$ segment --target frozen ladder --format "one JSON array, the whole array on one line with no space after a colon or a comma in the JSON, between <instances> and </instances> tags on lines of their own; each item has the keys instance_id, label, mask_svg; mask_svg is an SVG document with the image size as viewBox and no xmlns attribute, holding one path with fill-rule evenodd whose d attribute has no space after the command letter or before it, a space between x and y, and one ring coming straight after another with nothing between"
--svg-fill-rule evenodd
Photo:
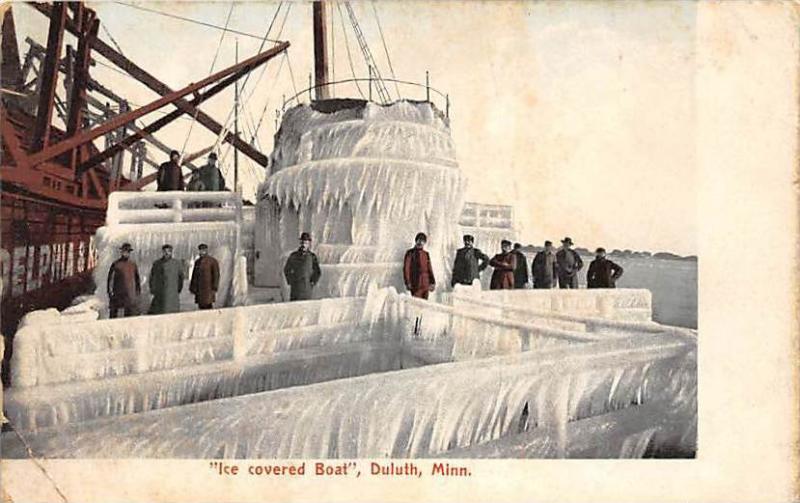
<instances>
[{"instance_id":1,"label":"frozen ladder","mask_svg":"<svg viewBox=\"0 0 800 503\"><path fill-rule=\"evenodd\" d=\"M378 94L382 103L387 104L391 101L391 97L379 72L378 68L356 19L355 14L349 2L345 2L345 6L356 36L358 42L368 66L371 70L370 81L371 82L373 74L376 78L376 86Z\"/></svg>"}]
</instances>

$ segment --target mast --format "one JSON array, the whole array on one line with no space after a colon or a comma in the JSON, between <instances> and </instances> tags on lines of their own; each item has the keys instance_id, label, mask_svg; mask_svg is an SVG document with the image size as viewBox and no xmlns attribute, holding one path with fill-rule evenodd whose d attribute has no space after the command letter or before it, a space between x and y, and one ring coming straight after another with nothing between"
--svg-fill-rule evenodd
<instances>
[{"instance_id":1,"label":"mast","mask_svg":"<svg viewBox=\"0 0 800 503\"><path fill-rule=\"evenodd\" d=\"M329 87L324 85L328 83L327 33L326 8L326 2L322 0L313 1L313 23L314 45L315 77L315 83L314 81L316 100L330 99Z\"/></svg>"}]
</instances>

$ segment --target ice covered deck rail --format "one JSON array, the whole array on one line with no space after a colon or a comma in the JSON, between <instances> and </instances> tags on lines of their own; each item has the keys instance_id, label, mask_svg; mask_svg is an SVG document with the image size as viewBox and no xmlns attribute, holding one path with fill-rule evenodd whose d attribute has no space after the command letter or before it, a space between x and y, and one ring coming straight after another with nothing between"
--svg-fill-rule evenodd
<instances>
[{"instance_id":1,"label":"ice covered deck rail","mask_svg":"<svg viewBox=\"0 0 800 503\"><path fill-rule=\"evenodd\" d=\"M209 222L234 222L238 224L242 223L242 200L238 194L230 192L186 192L178 191L156 192L117 192L110 193L106 218L106 225L154 223Z\"/></svg>"},{"instance_id":2,"label":"ice covered deck rail","mask_svg":"<svg viewBox=\"0 0 800 503\"><path fill-rule=\"evenodd\" d=\"M431 98L431 94L437 95L440 100L443 101L443 107L445 118L449 119L449 115L450 103L449 94L430 86L428 79L426 74L426 83L422 84L417 82L395 79L381 78L382 79L370 78L356 78L340 80L311 86L298 92L289 98L283 101L282 111L293 104L299 104L303 103L303 98L307 96L309 102L313 101L313 93L319 88L333 89L337 87L345 87L344 84L350 84L349 88L352 90L354 84L359 94L368 101L385 105L390 104L385 102L373 100L373 85L379 81L397 85L395 89L399 99L415 99L408 94L403 98L399 90L401 86L405 89L409 88L417 92L423 89L425 90L424 99L421 95L416 100L428 102L435 105ZM363 96L360 85L366 83L368 92L366 97Z\"/></svg>"}]
</instances>

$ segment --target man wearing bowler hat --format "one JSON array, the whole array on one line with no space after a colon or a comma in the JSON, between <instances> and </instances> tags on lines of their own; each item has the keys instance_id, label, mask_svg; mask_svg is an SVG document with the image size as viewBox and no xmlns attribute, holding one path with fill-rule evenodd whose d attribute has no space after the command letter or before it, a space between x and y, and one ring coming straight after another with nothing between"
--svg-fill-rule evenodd
<instances>
[{"instance_id":1,"label":"man wearing bowler hat","mask_svg":"<svg viewBox=\"0 0 800 503\"><path fill-rule=\"evenodd\" d=\"M141 293L141 284L137 264L130 257L130 252L134 250L129 243L124 243L120 248L120 258L113 262L108 273L107 284L107 291L109 299L109 318L118 318L120 308L124 310L124 317L135 316L138 312L136 302Z\"/></svg>"},{"instance_id":2,"label":"man wearing bowler hat","mask_svg":"<svg viewBox=\"0 0 800 503\"><path fill-rule=\"evenodd\" d=\"M312 298L313 288L320 279L321 273L317 257L314 253L310 251L311 241L310 233L303 232L299 238L300 244L299 249L291 253L287 260L284 269L284 273L286 280L290 287L290 301L309 300Z\"/></svg>"},{"instance_id":3,"label":"man wearing bowler hat","mask_svg":"<svg viewBox=\"0 0 800 503\"><path fill-rule=\"evenodd\" d=\"M570 237L566 237L561 241L562 245L556 256L558 271L559 287L563 289L578 289L578 278L577 273L583 268L583 262L578 253L572 249L573 243Z\"/></svg>"},{"instance_id":4,"label":"man wearing bowler hat","mask_svg":"<svg viewBox=\"0 0 800 503\"><path fill-rule=\"evenodd\" d=\"M191 277L189 291L195 295L195 302L201 310L212 309L215 298L219 285L219 268L218 261L214 258L208 255L208 246L202 243L198 247L199 258L195 261Z\"/></svg>"}]
</instances>

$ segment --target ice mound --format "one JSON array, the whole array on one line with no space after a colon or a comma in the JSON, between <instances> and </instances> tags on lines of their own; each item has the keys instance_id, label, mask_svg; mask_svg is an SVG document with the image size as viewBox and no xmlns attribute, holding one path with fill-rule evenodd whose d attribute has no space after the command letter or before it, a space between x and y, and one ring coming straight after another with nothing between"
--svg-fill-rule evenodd
<instances>
[{"instance_id":1,"label":"ice mound","mask_svg":"<svg viewBox=\"0 0 800 503\"><path fill-rule=\"evenodd\" d=\"M446 121L431 104L401 101L388 106L356 102L321 112L316 105L300 105L286 112L273 151L272 174L259 189L259 224L256 230L256 242L261 244L260 256L274 264L256 264L256 284L279 285L284 283L281 273L282 260L295 249L300 232L310 231L323 266L323 282L317 292L317 296L365 295L369 284L402 288L401 267L403 252L412 246L414 236L420 231L428 233L428 246L438 283L443 286L449 282L449 259L457 244L459 232L457 222L461 209L465 181L457 165L455 150Z\"/></svg>"}]
</instances>

